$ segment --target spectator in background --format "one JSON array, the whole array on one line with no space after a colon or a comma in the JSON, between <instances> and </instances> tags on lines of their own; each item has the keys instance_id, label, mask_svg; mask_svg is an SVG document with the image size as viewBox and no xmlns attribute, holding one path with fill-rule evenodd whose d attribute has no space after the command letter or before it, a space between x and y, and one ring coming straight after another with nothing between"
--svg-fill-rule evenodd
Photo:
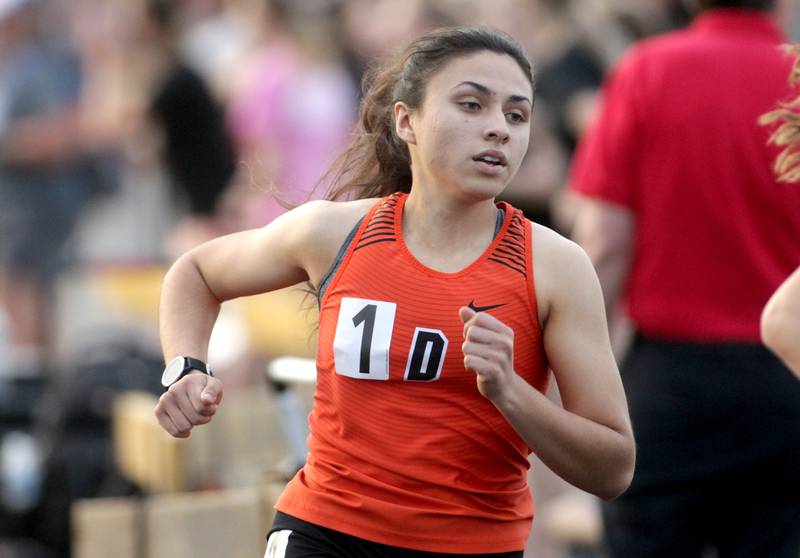
<instances>
[{"instance_id":1,"label":"spectator in background","mask_svg":"<svg viewBox=\"0 0 800 558\"><path fill-rule=\"evenodd\" d=\"M314 189L336 154L342 150L351 133L355 120L357 94L349 75L343 66L337 34L337 4L332 1L300 3L283 0L269 0L263 23L263 44L242 67L231 93L228 120L242 161L236 206L242 216L240 227L247 228L265 225L284 212L287 205L295 205L322 195L324 188Z\"/></svg>"},{"instance_id":2,"label":"spectator in background","mask_svg":"<svg viewBox=\"0 0 800 558\"><path fill-rule=\"evenodd\" d=\"M53 357L56 316L56 282L66 265L73 263L67 244L91 193L93 176L81 132L80 105L83 75L72 47L41 28L47 4L29 0L0 0L0 316L8 320L0 355L0 542L21 538L32 538L39 530L39 507L43 497L45 448L37 437L39 410L57 370ZM3 544L0 553L4 556L23 545L28 556L40 556L38 543Z\"/></svg>"},{"instance_id":3,"label":"spectator in background","mask_svg":"<svg viewBox=\"0 0 800 558\"><path fill-rule=\"evenodd\" d=\"M184 60L203 77L204 81L208 83L215 96L226 104L234 76L239 63L255 45L257 39L256 26L253 22L261 15L260 0L206 0L199 2L191 2L182 4L180 51Z\"/></svg>"},{"instance_id":4,"label":"spectator in background","mask_svg":"<svg viewBox=\"0 0 800 558\"><path fill-rule=\"evenodd\" d=\"M762 314L761 321L761 333L764 343L784 361L796 375L800 377L800 314L800 267L779 287L770 299ZM784 148L775 165L775 169L781 182L800 183L800 112L800 95L790 102L762 117L762 123L771 124L777 121L781 124L772 137L770 141ZM800 80L800 45L794 45L793 52L797 56L790 80L794 87Z\"/></svg>"},{"instance_id":5,"label":"spectator in background","mask_svg":"<svg viewBox=\"0 0 800 558\"><path fill-rule=\"evenodd\" d=\"M554 115L555 130L559 139L571 155L594 105L584 101L595 96L610 65L633 39L632 35L620 22L621 17L606 4L602 5L594 0L587 1L543 2L544 10L549 12L555 29L546 47L548 56L542 58L541 67L537 81L537 90Z\"/></svg>"},{"instance_id":6,"label":"spectator in background","mask_svg":"<svg viewBox=\"0 0 800 558\"><path fill-rule=\"evenodd\" d=\"M285 212L289 207L323 195L326 189L318 185L330 164L347 142L355 123L357 91L342 61L338 33L338 3L332 0L306 3L283 0L268 0L265 4L260 23L261 42L247 60L241 63L229 92L228 121L240 158L239 173L231 203L236 214L238 228L254 228L266 225ZM280 467L290 477L304 464L308 449L306 443L308 432L307 419L297 394L285 383L269 380L280 412L280 421L290 452ZM256 354L255 358L275 358L276 354Z\"/></svg>"},{"instance_id":7,"label":"spectator in background","mask_svg":"<svg viewBox=\"0 0 800 558\"><path fill-rule=\"evenodd\" d=\"M479 10L481 3L470 0L462 0L455 2L436 0L345 0L341 8L342 41L346 63L356 83L360 83L363 76L374 61L386 59L410 37L419 35L436 28L473 22L482 15Z\"/></svg>"},{"instance_id":8,"label":"spectator in background","mask_svg":"<svg viewBox=\"0 0 800 558\"><path fill-rule=\"evenodd\" d=\"M796 558L800 549L800 428L800 386L781 363L759 343L759 315L771 293L796 266L800 256L800 190L779 186L769 168L777 150L767 146L768 131L758 127L758 118L789 93L786 82L790 61L777 47L785 41L775 19L790 3L782 0L700 0L702 12L689 29L639 43L621 61L605 84L601 114L581 146L571 185L584 199L573 233L592 258L604 288L609 314L622 302L638 333L621 369L639 449L636 475L628 493L603 507L607 538L613 556L700 557L708 546L714 547L720 557L761 556Z\"/></svg>"},{"instance_id":9,"label":"spectator in background","mask_svg":"<svg viewBox=\"0 0 800 558\"><path fill-rule=\"evenodd\" d=\"M174 257L197 244L231 230L232 226L224 222L220 208L221 200L231 182L236 170L236 157L232 141L225 126L223 109L214 97L201 76L184 62L177 48L176 19L176 4L170 0L147 0L145 30L155 50L152 55L153 88L149 114L163 140L163 155L168 179L178 206L186 205L184 217L172 231L167 242L167 251Z\"/></svg>"},{"instance_id":10,"label":"spectator in background","mask_svg":"<svg viewBox=\"0 0 800 558\"><path fill-rule=\"evenodd\" d=\"M87 166L81 143L79 111L81 76L79 64L69 46L49 39L37 29L40 6L32 0L0 0L0 304L9 321L10 350L3 355L3 366L13 376L41 376L51 342L51 330L53 326L53 293L55 278L66 262L65 247L89 193Z\"/></svg>"}]
</instances>

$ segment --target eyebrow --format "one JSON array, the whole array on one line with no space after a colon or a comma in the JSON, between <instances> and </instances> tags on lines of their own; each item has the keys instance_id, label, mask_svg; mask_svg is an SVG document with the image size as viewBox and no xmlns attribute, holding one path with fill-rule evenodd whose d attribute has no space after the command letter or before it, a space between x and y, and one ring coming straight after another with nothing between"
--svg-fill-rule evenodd
<instances>
[{"instance_id":1,"label":"eyebrow","mask_svg":"<svg viewBox=\"0 0 800 558\"><path fill-rule=\"evenodd\" d=\"M482 84L476 82L470 81L463 81L452 88L455 89L461 86L466 85L471 87L487 95L492 95L496 93L488 87ZM508 100L515 102L526 102L532 105L531 99L521 95L511 95Z\"/></svg>"}]
</instances>

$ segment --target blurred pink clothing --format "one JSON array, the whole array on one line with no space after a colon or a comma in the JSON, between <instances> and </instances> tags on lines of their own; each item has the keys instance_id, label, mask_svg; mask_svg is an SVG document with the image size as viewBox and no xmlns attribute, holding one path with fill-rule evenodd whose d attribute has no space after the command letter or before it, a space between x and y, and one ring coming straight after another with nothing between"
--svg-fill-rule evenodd
<instances>
[{"instance_id":1,"label":"blurred pink clothing","mask_svg":"<svg viewBox=\"0 0 800 558\"><path fill-rule=\"evenodd\" d=\"M275 199L274 190L286 201L295 204L325 196L326 184L314 188L331 163L347 145L355 122L357 95L353 82L344 67L333 64L306 65L289 43L264 49L245 69L248 81L232 97L229 109L229 124L236 142L247 152L249 146L262 146L265 155L249 152L249 158L241 163L251 167L255 190L263 193L258 202L244 209L248 227L263 226L287 210ZM269 176L263 177L267 157L275 164Z\"/></svg>"}]
</instances>

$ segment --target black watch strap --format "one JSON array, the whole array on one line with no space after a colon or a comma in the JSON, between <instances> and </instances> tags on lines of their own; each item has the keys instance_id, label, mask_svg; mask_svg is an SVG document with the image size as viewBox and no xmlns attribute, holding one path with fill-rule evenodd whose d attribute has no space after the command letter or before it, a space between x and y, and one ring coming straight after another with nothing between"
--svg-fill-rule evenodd
<instances>
[{"instance_id":1,"label":"black watch strap","mask_svg":"<svg viewBox=\"0 0 800 558\"><path fill-rule=\"evenodd\" d=\"M185 369L187 374L191 370L197 370L206 374L212 377L214 377L210 367L204 362L198 359L192 358L194 357L185 357Z\"/></svg>"}]
</instances>

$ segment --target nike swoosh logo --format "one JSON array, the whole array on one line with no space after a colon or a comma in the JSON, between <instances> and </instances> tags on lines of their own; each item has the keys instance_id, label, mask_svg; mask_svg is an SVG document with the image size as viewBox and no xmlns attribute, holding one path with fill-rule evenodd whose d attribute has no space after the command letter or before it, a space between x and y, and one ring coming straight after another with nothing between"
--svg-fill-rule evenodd
<instances>
[{"instance_id":1,"label":"nike swoosh logo","mask_svg":"<svg viewBox=\"0 0 800 558\"><path fill-rule=\"evenodd\" d=\"M481 312L490 310L498 308L507 305L505 304L500 304L485 306L475 306L474 299L466 306L476 312Z\"/></svg>"}]
</instances>

